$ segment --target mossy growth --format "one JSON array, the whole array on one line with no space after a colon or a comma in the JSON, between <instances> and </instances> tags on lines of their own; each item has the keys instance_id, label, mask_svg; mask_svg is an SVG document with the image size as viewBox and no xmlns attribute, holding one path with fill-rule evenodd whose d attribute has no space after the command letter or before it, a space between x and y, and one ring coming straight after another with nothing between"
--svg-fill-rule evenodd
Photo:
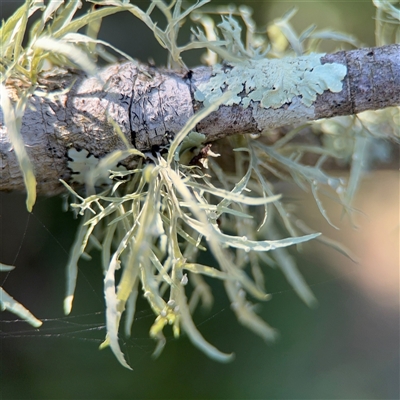
<instances>
[{"instance_id":1,"label":"mossy growth","mask_svg":"<svg viewBox=\"0 0 400 400\"><path fill-rule=\"evenodd\" d=\"M63 182L72 198L70 206L82 217L67 267L68 276L65 312L71 312L79 259L97 248L101 253L106 311L107 338L101 347L110 346L121 364L130 369L119 346L120 321L124 312L125 334L129 336L134 319L136 299L142 291L156 317L149 333L157 342L154 354L159 355L165 343L164 328L169 324L177 338L182 329L194 344L215 360L229 361L233 355L222 353L203 338L192 319L193 311L200 306L210 307L214 299L204 276L221 280L238 321L266 340L274 340L277 332L256 314L254 301L265 301L269 299L264 280L267 265L280 268L301 299L309 305L314 305L316 300L300 274L287 247L313 239L319 239L345 253L344 247L317 234L292 214L274 187L275 180L292 181L304 190L311 190L322 215L331 224L319 195L320 190L334 196L351 215L351 201L370 159L368 150L373 142L395 128L396 113L389 110L309 124L290 130L271 145L271 131L257 137L240 135L226 140L232 150L233 167L226 171L219 162L224 159L213 152L200 133L193 131L197 123L227 99L227 93L195 114L165 148L144 154L126 144L126 150L109 154L88 172L85 178L86 196L82 196L67 183ZM290 23L293 11L268 25L267 32L259 34L248 7L205 8L206 0L184 8L181 0L168 2L152 0L146 11L124 0L91 1L93 7L83 16L75 17L81 1L50 1L28 0L1 28L3 51L0 66L4 118L24 175L28 194L27 206L30 211L35 201L35 178L18 129L30 96L38 90L38 76L49 68L79 68L95 76L97 57L114 62L116 56L106 51L106 46L135 63L130 57L97 37L103 17L122 11L128 11L145 23L153 32L160 45L169 51L168 67L184 67L182 52L202 48L207 51L202 60L210 66L225 61L234 62L308 54L317 51L322 39L331 39L357 46L359 42L351 36L312 27L297 35ZM389 41L398 25L392 1L373 2L377 6L378 43ZM350 164L350 177L348 181L328 174L323 168L325 161L332 158ZM38 321L13 299L2 294L2 305L38 327ZM322 137L322 145L305 145L294 140L302 129L318 130ZM15 105L6 96L5 85L14 79L26 82ZM178 46L179 29L190 19L195 26L191 43ZM139 159L136 170L120 171L113 168L118 162L133 154ZM199 253L209 251L217 262L213 267L198 263ZM22 46L29 18L40 10L42 15L31 28L26 46ZM151 15L157 7L166 19L165 29L161 29ZM109 187L101 192L96 186L100 177L111 178ZM305 161L310 153L315 161L311 164ZM219 14L222 21L216 25L214 17ZM282 226L288 237L281 239ZM76 33L84 27L87 33Z\"/></svg>"}]
</instances>

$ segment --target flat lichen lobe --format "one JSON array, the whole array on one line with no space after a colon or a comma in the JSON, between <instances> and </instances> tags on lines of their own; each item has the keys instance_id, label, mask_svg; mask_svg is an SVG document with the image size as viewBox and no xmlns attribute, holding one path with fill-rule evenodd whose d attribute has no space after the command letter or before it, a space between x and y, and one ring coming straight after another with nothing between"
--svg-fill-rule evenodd
<instances>
[{"instance_id":1,"label":"flat lichen lobe","mask_svg":"<svg viewBox=\"0 0 400 400\"><path fill-rule=\"evenodd\" d=\"M254 60L245 61L239 64L233 64L229 68L219 65L213 66L213 75L208 82L201 83L195 93L196 100L203 101L206 106L219 98L224 90L232 91L232 97L224 104L230 106L237 104L247 108L251 101L258 102L261 108L280 108L283 104L291 102L294 97L299 96L303 104L310 107L316 99L317 94L321 94L325 91L340 92L342 88L342 82L347 72L346 66L337 63L329 64L321 64L322 54L311 54L311 55L294 58Z\"/></svg>"}]
</instances>

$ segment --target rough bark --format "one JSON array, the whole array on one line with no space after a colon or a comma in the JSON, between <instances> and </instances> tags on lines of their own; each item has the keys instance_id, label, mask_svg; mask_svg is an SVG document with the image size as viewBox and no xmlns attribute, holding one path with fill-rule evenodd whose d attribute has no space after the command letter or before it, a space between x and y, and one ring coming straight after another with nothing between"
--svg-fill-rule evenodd
<instances>
[{"instance_id":1,"label":"rough bark","mask_svg":"<svg viewBox=\"0 0 400 400\"><path fill-rule=\"evenodd\" d=\"M207 67L200 67L188 72L176 72L145 66L140 70L130 63L110 66L100 73L101 81L96 78L87 78L82 74L72 71L55 76L41 77L40 83L48 93L65 89L76 80L68 94L61 94L53 100L35 95L31 98L22 122L21 132L27 149L34 166L39 194L54 195L64 190L59 182L60 178L68 181L71 172L68 168L67 152L69 148L84 149L98 158L116 149L125 149L124 144L114 131L107 119L111 118L118 123L125 137L137 148L142 151L150 150L155 146L167 143L168 139L181 129L196 110L202 107L202 103L195 100L194 95L197 85L211 78L212 70ZM298 95L278 109L262 109L255 103L244 109L241 105L222 106L197 125L196 129L207 136L208 141L239 133L254 133L286 125L298 124L307 121L400 105L400 45L392 45L379 48L369 48L330 54L321 59L321 63L339 63L348 67L341 92L333 93L328 90L319 95L311 107L304 105ZM16 158L8 137L3 114L0 109L0 191L24 190L23 181ZM18 81L8 86L10 97L15 100ZM127 160L126 165L131 167L135 161ZM147 71L151 79L142 71Z\"/></svg>"}]
</instances>

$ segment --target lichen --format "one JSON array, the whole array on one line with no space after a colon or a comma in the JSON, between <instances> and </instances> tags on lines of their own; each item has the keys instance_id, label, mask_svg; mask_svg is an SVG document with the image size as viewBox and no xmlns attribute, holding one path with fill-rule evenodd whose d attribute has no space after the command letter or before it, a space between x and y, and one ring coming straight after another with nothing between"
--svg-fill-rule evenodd
<instances>
[{"instance_id":1,"label":"lichen","mask_svg":"<svg viewBox=\"0 0 400 400\"><path fill-rule=\"evenodd\" d=\"M212 67L212 76L208 81L199 83L194 97L206 105L218 99L225 90L230 90L234 95L224 104L228 106L239 105L247 108L251 102L258 102L260 107L277 109L284 104L291 103L294 96L299 96L303 104L310 107L316 99L317 94L321 94L325 91L340 92L342 88L342 82L347 72L346 66L336 63L321 64L321 59L325 54L311 54L311 55L292 58L253 60L249 60L234 64L216 65Z\"/></svg>"},{"instance_id":2,"label":"lichen","mask_svg":"<svg viewBox=\"0 0 400 400\"><path fill-rule=\"evenodd\" d=\"M7 310L13 313L26 321L36 328L40 327L42 325L42 321L38 320L33 314L20 303L12 297L0 286L0 310L2 311ZM14 266L5 265L0 263L0 272L8 272L14 269Z\"/></svg>"},{"instance_id":3,"label":"lichen","mask_svg":"<svg viewBox=\"0 0 400 400\"><path fill-rule=\"evenodd\" d=\"M160 153L143 155L143 166L137 170L134 179L116 183L104 192L84 198L80 197L65 183L76 201L70 205L83 216L71 257L68 295L65 303L68 313L71 309L77 270L76 263L85 250L90 236L95 236L103 254L104 284L106 311L107 338L102 347L110 346L121 364L128 367L118 343L118 332L122 313L127 312L129 321L133 321L134 311L127 302L132 295L136 298L138 289L137 281L141 283L144 294L156 316L149 333L158 343L154 354L159 354L165 343L163 331L167 325L172 325L175 336L179 336L181 329L185 331L191 341L209 356L220 361L229 361L233 355L222 353L203 338L192 319L192 312L201 300L196 294L188 299L185 286L194 282L194 290L202 275L222 280L226 287L227 294L240 321L267 341L276 338L276 331L255 314L247 294L260 301L267 301L270 297L263 288L260 272L253 277L243 271L243 256L251 252L262 253L285 248L318 237L318 233L280 239L259 239L255 233L255 225L249 210L260 207L266 211L281 197L270 193L266 184L254 185L253 173L260 173L256 158L256 148L248 141L249 168L240 181L230 189L217 188L208 179L209 175L196 166L184 166L175 157L180 144L189 133L191 125L203 116L194 115L185 128L177 135L164 158ZM289 262L288 255L284 252L281 257L283 266L290 265L292 270L288 274L295 290L309 303L313 303L313 296L300 276ZM219 265L212 267L196 263L198 252L206 249L212 253ZM201 111L205 116L219 105L214 104ZM232 231L233 226L238 226L238 235L225 233L224 230ZM127 178L131 171L117 173L122 178ZM117 282L116 272L119 268L123 272ZM256 196L245 195L246 191L252 191ZM219 99L221 103L228 97L229 93ZM249 220L245 225L243 219Z\"/></svg>"},{"instance_id":4,"label":"lichen","mask_svg":"<svg viewBox=\"0 0 400 400\"><path fill-rule=\"evenodd\" d=\"M68 150L68 167L71 171L71 182L83 185L88 182L89 174L99 166L100 159L84 149L78 149L72 148ZM95 178L94 185L99 186L113 184L109 177L109 170L118 171L126 171L125 167L121 165L111 165L108 170L107 168L97 172L97 176Z\"/></svg>"},{"instance_id":5,"label":"lichen","mask_svg":"<svg viewBox=\"0 0 400 400\"><path fill-rule=\"evenodd\" d=\"M73 0L68 2L50 1L46 7L42 1L28 0L0 29L3 43L0 67L2 86L10 78L23 80L27 85L15 107L3 102L9 109L7 122L17 138L19 122L30 96L36 92L39 73L49 66L82 68L92 75L96 73L93 64L98 56L110 61L116 58L99 45L113 46L96 38L103 17L127 10L148 26L162 47L169 51L168 66L184 67L183 52L203 48L207 53L206 63L214 66L211 81L200 85L194 96L205 105L175 136L163 152L140 153L125 140L126 150L109 154L100 160L90 156L86 150L69 152L71 169L75 179L86 186L86 195L81 195L65 182L72 198L71 208L82 217L67 266L67 286L64 304L65 314L71 312L80 258L90 252L89 243L94 243L101 254L104 287L107 335L102 348L109 346L121 364L129 368L119 345L121 316L125 313L125 334L130 334L135 314L135 302L141 290L154 313L154 321L149 333L157 342L154 354L159 355L165 344L164 330L169 324L176 338L183 330L192 342L209 356L219 361L230 361L233 355L223 353L206 341L199 332L192 316L196 307L212 305L212 292L204 276L222 281L233 311L240 322L265 340L275 340L277 332L256 314L254 305L248 298L262 302L270 299L264 280L266 264L280 269L301 299L308 305L315 305L315 298L297 269L287 247L313 239L319 239L347 255L344 247L316 233L297 217L276 192L273 179L295 183L302 189L311 190L322 215L330 222L319 196L320 190L332 195L351 213L351 200L363 171L363 159L354 163L348 186L342 178L330 176L323 168L324 162L330 158L352 162L352 156L368 157L363 136L373 137L395 126L395 113L385 110L381 114L382 119L350 117L342 124L334 120L319 123L318 127L324 136L322 146L299 144L292 140L307 126L291 129L271 146L261 138L239 135L226 142L232 153L232 165L225 171L214 158L201 165L186 163L187 152L202 145L203 135L192 132L198 122L222 104L249 106L251 102L259 102L259 107L276 109L296 99L309 108L318 94L325 90L340 91L346 71L344 65L320 63L321 55L316 53L321 39L328 38L355 44L354 38L325 30L321 32L309 27L298 36L290 23L293 11L269 25L266 31L275 35L259 34L248 7L221 9L222 22L217 25L200 7L209 1L201 0L183 10L181 0L169 2L152 0L146 12L126 1L108 0L99 8L79 17L74 16L82 2ZM376 2L381 33L387 20L392 23L396 15L389 1ZM180 28L189 15L195 23L194 38L187 45L178 46ZM22 46L28 19L41 8L43 12L42 19L34 25L26 47ZM37 327L41 323L6 297L7 307ZM136 156L139 164L135 170L117 171L116 164L129 156ZM199 253L209 251L217 262L213 265L199 264ZM153 11L157 8L164 15L167 24L162 25L153 20ZM342 152L335 144L337 136L345 137L349 146ZM28 190L28 208L33 206L34 192L31 180ZM109 185L100 192L96 186L105 174ZM302 160L311 154L316 160L312 166ZM32 175L32 167L25 162L24 173ZM88 35L76 33L86 26ZM19 156L24 156L23 146L18 147ZM354 129L356 118L362 126ZM242 36L242 25L247 29ZM287 234L282 239L282 228Z\"/></svg>"}]
</instances>

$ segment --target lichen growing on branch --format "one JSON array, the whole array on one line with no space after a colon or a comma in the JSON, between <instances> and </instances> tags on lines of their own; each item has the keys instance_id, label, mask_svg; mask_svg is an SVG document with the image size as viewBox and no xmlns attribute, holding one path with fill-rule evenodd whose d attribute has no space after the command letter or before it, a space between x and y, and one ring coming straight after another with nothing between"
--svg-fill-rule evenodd
<instances>
[{"instance_id":1,"label":"lichen growing on branch","mask_svg":"<svg viewBox=\"0 0 400 400\"><path fill-rule=\"evenodd\" d=\"M306 62L306 58L289 59L284 57L303 56L317 51L321 40L326 38L358 45L353 36L311 28L297 35L289 22L293 12L273 22L264 34L258 32L248 7L209 9L202 7L210 1L202 0L184 9L181 0L168 2L152 0L146 11L124 0L90 1L95 6L81 17L74 16L81 6L81 1L48 1L28 0L2 27L3 51L1 61L2 109L26 182L28 210L32 209L35 199L35 179L18 131L29 97L33 94L51 97L57 93L45 93L38 83L38 77L55 68L78 68L93 76L97 75L96 61L99 56L108 61L115 61L115 52L134 62L131 57L97 38L102 18L126 10L151 28L160 45L169 51L168 67L186 67L181 54L192 49L205 49L205 63L214 66L214 96L210 95L211 87L198 88L196 95L206 97L205 107L193 115L182 130L170 138L167 145L143 153L132 147L114 121L109 122L126 145L126 149L112 153L98 161L85 152L69 152L76 181L85 185L85 196L72 185L74 173L70 182L63 182L72 197L71 206L81 220L67 267L68 279L64 310L71 313L79 259L94 249L101 251L106 313L107 338L101 347L110 346L121 364L130 369L119 346L120 324L124 313L125 334L129 336L134 319L136 300L141 290L156 316L149 333L157 342L154 354L158 355L165 344L164 328L169 324L177 338L182 329L195 345L217 361L229 361L233 355L222 353L202 337L192 318L195 308L212 304L212 293L204 277L216 278L222 282L234 312L241 323L266 340L274 340L277 332L257 315L253 301L265 301L270 298L264 280L266 265L278 266L301 299L311 306L316 300L297 269L287 247L317 238L345 253L347 249L312 231L290 211L274 187L275 179L293 182L305 190L311 190L321 214L332 225L319 196L320 191L334 196L350 215L352 199L368 162L370 143L395 127L396 112L388 110L310 124L292 129L273 144L269 142L271 131L256 137L240 135L225 140L232 151L232 168L223 170L223 161L194 129L199 122L222 104L236 104L240 81L220 83L218 76L226 68L242 68L242 73L247 73L258 59L262 65ZM264 107L279 106L295 95L301 95L304 104L309 105L321 90L338 90L346 67L319 65L317 54L308 74L316 77L312 91L307 85L298 85L299 77L285 81L283 92L263 94L256 79L253 87L242 88L250 95L246 101L261 101ZM386 22L399 29L390 1L377 2L379 32L387 38ZM325 172L324 164L330 158L352 164L349 182ZM322 132L322 146L307 145L293 141L302 130L312 128ZM186 45L178 46L179 29L190 18L197 28L192 30L193 40ZM4 87L14 80L25 82L14 103L7 98ZM133 171L117 169L118 163L129 156L137 157L138 165ZM31 28L26 47L22 45L29 17L40 10L42 15ZM199 264L199 255L208 250L217 262L214 266ZM154 9L159 9L167 21L163 30L152 17ZM18 313L17 303L10 297L6 307ZM22 314L31 323L39 323L30 313ZM221 15L222 22L216 25L212 13ZM281 239L282 226L288 237ZM310 154L315 162L305 161Z\"/></svg>"}]
</instances>

